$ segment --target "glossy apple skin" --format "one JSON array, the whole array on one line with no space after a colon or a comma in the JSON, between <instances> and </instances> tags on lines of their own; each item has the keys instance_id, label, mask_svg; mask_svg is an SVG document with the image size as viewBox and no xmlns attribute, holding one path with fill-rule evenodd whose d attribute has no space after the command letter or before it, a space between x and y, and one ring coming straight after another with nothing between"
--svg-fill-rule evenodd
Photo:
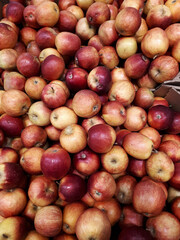
<instances>
[{"instance_id":1,"label":"glossy apple skin","mask_svg":"<svg viewBox=\"0 0 180 240\"><path fill-rule=\"evenodd\" d=\"M4 49L5 48L11 48L15 47L16 44L18 39L18 35L16 31L14 31L14 29L7 24L5 23L0 23L0 30L2 34L1 33L0 39L1 43L0 44L0 50Z\"/></svg>"},{"instance_id":2,"label":"glossy apple skin","mask_svg":"<svg viewBox=\"0 0 180 240\"><path fill-rule=\"evenodd\" d=\"M172 140L169 140L161 142L160 146L159 146L158 150L161 151L165 152L171 159L173 162L177 162L180 161L180 146L178 142Z\"/></svg>"},{"instance_id":3,"label":"glossy apple skin","mask_svg":"<svg viewBox=\"0 0 180 240\"><path fill-rule=\"evenodd\" d=\"M4 147L0 148L0 163L10 162L17 163L19 162L19 156L17 152L12 148L11 147L7 147L3 146Z\"/></svg>"},{"instance_id":4,"label":"glossy apple skin","mask_svg":"<svg viewBox=\"0 0 180 240\"><path fill-rule=\"evenodd\" d=\"M13 188L20 187L22 183L25 176L23 169L20 165L21 164L15 163L8 162L4 163L1 163L0 166L0 172L2 177L0 179L0 189L9 189Z\"/></svg>"},{"instance_id":5,"label":"glossy apple skin","mask_svg":"<svg viewBox=\"0 0 180 240\"><path fill-rule=\"evenodd\" d=\"M107 68L103 66L98 66L93 69L92 69L88 75L87 80L88 87L92 90L96 92L100 95L104 94L108 92L111 86L112 81L111 76L110 70Z\"/></svg>"},{"instance_id":6,"label":"glossy apple skin","mask_svg":"<svg viewBox=\"0 0 180 240\"><path fill-rule=\"evenodd\" d=\"M21 21L22 23L23 17L24 6L21 3L17 2L11 2L7 5L6 10L6 15L7 19L17 24L19 24Z\"/></svg>"},{"instance_id":7,"label":"glossy apple skin","mask_svg":"<svg viewBox=\"0 0 180 240\"><path fill-rule=\"evenodd\" d=\"M171 185L169 186L171 186L179 190L180 190L180 162L175 162L174 165L175 169L173 177L170 179L168 183Z\"/></svg>"},{"instance_id":8,"label":"glossy apple skin","mask_svg":"<svg viewBox=\"0 0 180 240\"><path fill-rule=\"evenodd\" d=\"M77 68L72 68L68 69L65 75L65 80L67 85L69 89L70 90L74 92L78 92L79 90L86 89L88 87L87 82L88 72L82 68L76 67Z\"/></svg>"},{"instance_id":9,"label":"glossy apple skin","mask_svg":"<svg viewBox=\"0 0 180 240\"><path fill-rule=\"evenodd\" d=\"M130 227L122 229L123 230L119 233L118 240L125 240L129 239L127 240L141 239L152 240L154 239L151 235L147 230L140 226L130 226Z\"/></svg>"},{"instance_id":10,"label":"glossy apple skin","mask_svg":"<svg viewBox=\"0 0 180 240\"><path fill-rule=\"evenodd\" d=\"M4 90L15 89L21 90L24 91L24 90L26 79L23 75L15 71L6 71L2 72L4 73L2 78L3 82Z\"/></svg>"},{"instance_id":11,"label":"glossy apple skin","mask_svg":"<svg viewBox=\"0 0 180 240\"><path fill-rule=\"evenodd\" d=\"M9 137L15 137L20 136L23 129L24 129L24 125L22 119L17 117L13 117L7 114L4 114L0 116L0 127L3 131L6 136Z\"/></svg>"},{"instance_id":12,"label":"glossy apple skin","mask_svg":"<svg viewBox=\"0 0 180 240\"><path fill-rule=\"evenodd\" d=\"M53 28L49 27L43 27L38 30L36 34L35 41L39 47L41 49L50 48L54 48L55 46L55 40L57 33Z\"/></svg>"},{"instance_id":13,"label":"glossy apple skin","mask_svg":"<svg viewBox=\"0 0 180 240\"><path fill-rule=\"evenodd\" d=\"M41 160L41 169L44 175L50 179L54 180L58 180L65 176L68 172L70 168L71 164L71 160L70 156L67 151L62 148L58 147L50 147L52 148L48 148L43 154Z\"/></svg>"},{"instance_id":14,"label":"glossy apple skin","mask_svg":"<svg viewBox=\"0 0 180 240\"><path fill-rule=\"evenodd\" d=\"M27 26L37 29L35 28L39 28L39 24L37 22L35 17L35 13L36 5L28 5L26 6L25 7L23 13L23 17L25 21Z\"/></svg>"},{"instance_id":15,"label":"glossy apple skin","mask_svg":"<svg viewBox=\"0 0 180 240\"><path fill-rule=\"evenodd\" d=\"M59 14L59 17L57 25L60 32L73 32L75 31L76 23L77 25L77 20L74 14L69 11L65 10L61 10Z\"/></svg>"},{"instance_id":16,"label":"glossy apple skin","mask_svg":"<svg viewBox=\"0 0 180 240\"><path fill-rule=\"evenodd\" d=\"M106 124L98 124L91 127L88 132L88 144L91 149L92 150L98 153L105 153L109 151L112 147L116 139L116 134L114 129L110 126Z\"/></svg>"},{"instance_id":17,"label":"glossy apple skin","mask_svg":"<svg viewBox=\"0 0 180 240\"><path fill-rule=\"evenodd\" d=\"M1 148L5 140L5 135L2 129L0 129L0 146Z\"/></svg>"},{"instance_id":18,"label":"glossy apple skin","mask_svg":"<svg viewBox=\"0 0 180 240\"><path fill-rule=\"evenodd\" d=\"M116 133L116 139L115 144L120 145L118 146L122 146L123 140L125 136L131 132L130 130L124 129L119 129L121 130L117 130Z\"/></svg>"},{"instance_id":19,"label":"glossy apple skin","mask_svg":"<svg viewBox=\"0 0 180 240\"><path fill-rule=\"evenodd\" d=\"M158 105L151 107L148 112L148 123L149 125L157 130L163 130L168 129L173 120L173 111L168 107L161 105Z\"/></svg>"},{"instance_id":20,"label":"glossy apple skin","mask_svg":"<svg viewBox=\"0 0 180 240\"><path fill-rule=\"evenodd\" d=\"M177 197L172 201L171 206L171 210L174 215L180 220L180 206L179 208L180 204L180 197Z\"/></svg>"},{"instance_id":21,"label":"glossy apple skin","mask_svg":"<svg viewBox=\"0 0 180 240\"><path fill-rule=\"evenodd\" d=\"M86 183L84 179L79 176L75 174L68 174L60 180L58 192L59 193L59 197L68 202L72 202L80 200L85 194L86 192Z\"/></svg>"},{"instance_id":22,"label":"glossy apple skin","mask_svg":"<svg viewBox=\"0 0 180 240\"><path fill-rule=\"evenodd\" d=\"M167 129L168 133L175 134L179 134L180 132L180 112L173 111L173 119L171 123L169 128Z\"/></svg>"}]
</instances>

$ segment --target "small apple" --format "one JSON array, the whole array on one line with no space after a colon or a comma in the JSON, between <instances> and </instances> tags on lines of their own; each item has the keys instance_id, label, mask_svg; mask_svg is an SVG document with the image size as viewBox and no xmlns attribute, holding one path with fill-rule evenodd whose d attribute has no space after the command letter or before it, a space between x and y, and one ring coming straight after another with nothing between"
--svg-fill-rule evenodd
<instances>
[{"instance_id":1,"label":"small apple","mask_svg":"<svg viewBox=\"0 0 180 240\"><path fill-rule=\"evenodd\" d=\"M77 21L77 19L74 14L67 10L62 10L59 12L59 16L57 24L56 24L60 32L74 32L76 27Z\"/></svg>"}]
</instances>

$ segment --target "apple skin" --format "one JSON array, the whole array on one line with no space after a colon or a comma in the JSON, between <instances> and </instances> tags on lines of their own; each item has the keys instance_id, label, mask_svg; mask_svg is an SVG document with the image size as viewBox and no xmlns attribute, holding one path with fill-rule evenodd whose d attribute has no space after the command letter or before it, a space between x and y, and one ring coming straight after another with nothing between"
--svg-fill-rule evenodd
<instances>
[{"instance_id":1,"label":"apple skin","mask_svg":"<svg viewBox=\"0 0 180 240\"><path fill-rule=\"evenodd\" d=\"M6 136L9 137L15 137L20 136L23 129L24 129L24 125L22 119L18 117L13 117L5 113L0 116L0 127L3 131Z\"/></svg>"},{"instance_id":2,"label":"apple skin","mask_svg":"<svg viewBox=\"0 0 180 240\"><path fill-rule=\"evenodd\" d=\"M71 159L67 151L64 149L60 147L49 147L43 154L41 160L41 169L44 175L45 176L50 179L53 180L58 180L62 178L67 174L70 169L71 163Z\"/></svg>"},{"instance_id":3,"label":"apple skin","mask_svg":"<svg viewBox=\"0 0 180 240\"><path fill-rule=\"evenodd\" d=\"M134 189L132 201L133 201L133 206L137 212L142 214L147 217L156 216L161 213L165 205L166 201L166 196L164 191L162 187L156 182L150 179L143 179L136 184Z\"/></svg>"},{"instance_id":4,"label":"apple skin","mask_svg":"<svg viewBox=\"0 0 180 240\"><path fill-rule=\"evenodd\" d=\"M87 146L86 148L79 152L73 155L73 165L77 171L86 176L88 176L92 174L98 170L100 166L100 158L98 154L94 152L90 149Z\"/></svg>"},{"instance_id":5,"label":"apple skin","mask_svg":"<svg viewBox=\"0 0 180 240\"><path fill-rule=\"evenodd\" d=\"M28 192L28 196L30 201L37 206L43 207L51 204L55 202L57 198L58 194L58 188L55 182L54 181L49 179L42 175L39 175L32 179L29 185Z\"/></svg>"},{"instance_id":6,"label":"apple skin","mask_svg":"<svg viewBox=\"0 0 180 240\"><path fill-rule=\"evenodd\" d=\"M97 208L93 207L94 208L89 208L83 212L79 218L78 219L76 225L76 234L78 239L80 240L89 239L93 239L110 240L111 232L111 224L107 216L107 215Z\"/></svg>"},{"instance_id":7,"label":"apple skin","mask_svg":"<svg viewBox=\"0 0 180 240\"><path fill-rule=\"evenodd\" d=\"M116 51L115 47L111 46L103 46L99 51L99 64L102 65L103 65L111 70L118 66L120 61L119 57Z\"/></svg>"},{"instance_id":8,"label":"apple skin","mask_svg":"<svg viewBox=\"0 0 180 240\"><path fill-rule=\"evenodd\" d=\"M41 64L41 71L42 77L49 81L55 80L60 78L62 75L65 69L65 63L62 57L58 57L54 55L50 55L45 58L45 59Z\"/></svg>"},{"instance_id":9,"label":"apple skin","mask_svg":"<svg viewBox=\"0 0 180 240\"><path fill-rule=\"evenodd\" d=\"M15 71L5 71L2 78L3 82L4 90L12 89L16 89L24 91L24 90L26 79L23 75Z\"/></svg>"},{"instance_id":10,"label":"apple skin","mask_svg":"<svg viewBox=\"0 0 180 240\"><path fill-rule=\"evenodd\" d=\"M98 171L94 173L88 178L87 187L87 189L91 196L97 201L103 201L108 200L114 196L116 189L116 183L114 179L111 174L105 171Z\"/></svg>"},{"instance_id":11,"label":"apple skin","mask_svg":"<svg viewBox=\"0 0 180 240\"><path fill-rule=\"evenodd\" d=\"M106 124L98 124L91 127L88 132L88 136L87 141L88 145L94 152L101 153L105 153L109 151L112 147L116 139L116 134L114 128Z\"/></svg>"},{"instance_id":12,"label":"apple skin","mask_svg":"<svg viewBox=\"0 0 180 240\"><path fill-rule=\"evenodd\" d=\"M116 133L116 139L115 144L120 145L118 146L122 146L123 140L125 136L131 132L132 131L130 131L126 129L119 129L121 130L117 130Z\"/></svg>"},{"instance_id":13,"label":"apple skin","mask_svg":"<svg viewBox=\"0 0 180 240\"><path fill-rule=\"evenodd\" d=\"M60 180L59 187L58 191L59 197L68 202L72 202L80 200L85 194L87 190L86 189L86 184L85 180L81 177L75 174L72 174L70 173L68 174Z\"/></svg>"},{"instance_id":14,"label":"apple skin","mask_svg":"<svg viewBox=\"0 0 180 240\"><path fill-rule=\"evenodd\" d=\"M84 118L82 121L81 125L85 130L88 134L89 129L93 126L97 124L105 124L105 122L102 117L98 114L94 116L89 118Z\"/></svg>"},{"instance_id":15,"label":"apple skin","mask_svg":"<svg viewBox=\"0 0 180 240\"><path fill-rule=\"evenodd\" d=\"M152 127L159 131L162 130L168 129L173 120L173 111L168 107L161 105L155 105L157 106L152 106L148 111L148 124Z\"/></svg>"},{"instance_id":16,"label":"apple skin","mask_svg":"<svg viewBox=\"0 0 180 240\"><path fill-rule=\"evenodd\" d=\"M158 149L159 145L160 147L161 139L162 139L160 134L156 129L151 127L146 127L146 126L138 132L140 132L140 133L146 136L152 140L153 144L153 148Z\"/></svg>"},{"instance_id":17,"label":"apple skin","mask_svg":"<svg viewBox=\"0 0 180 240\"><path fill-rule=\"evenodd\" d=\"M0 50L7 48L11 48L15 47L16 44L18 40L18 35L16 31L10 26L8 24L4 23L1 22L0 25L0 33L1 31L0 40Z\"/></svg>"},{"instance_id":18,"label":"apple skin","mask_svg":"<svg viewBox=\"0 0 180 240\"><path fill-rule=\"evenodd\" d=\"M17 62L18 55L16 51L17 50L15 50L11 48L6 48L8 49L2 49L0 52L0 68L6 70L15 70L16 66L16 62Z\"/></svg>"},{"instance_id":19,"label":"apple skin","mask_svg":"<svg viewBox=\"0 0 180 240\"><path fill-rule=\"evenodd\" d=\"M57 24L58 30L61 32L74 32L76 27L77 21L77 19L74 14L67 10L61 10L59 13L59 18Z\"/></svg>"},{"instance_id":20,"label":"apple skin","mask_svg":"<svg viewBox=\"0 0 180 240\"><path fill-rule=\"evenodd\" d=\"M23 15L24 7L21 3L17 2L11 2L7 5L6 10L6 15L7 19L15 23L16 24L17 24L21 23L23 19Z\"/></svg>"},{"instance_id":21,"label":"apple skin","mask_svg":"<svg viewBox=\"0 0 180 240\"><path fill-rule=\"evenodd\" d=\"M160 151L166 152L165 153L173 160L171 161L176 162L180 161L180 146L178 142L171 140L167 140L162 142L161 143L158 149Z\"/></svg>"},{"instance_id":22,"label":"apple skin","mask_svg":"<svg viewBox=\"0 0 180 240\"><path fill-rule=\"evenodd\" d=\"M169 183L169 185L177 189L178 190L180 190L180 162L175 162L174 165L175 169L174 174L171 179L170 179L168 183Z\"/></svg>"},{"instance_id":23,"label":"apple skin","mask_svg":"<svg viewBox=\"0 0 180 240\"><path fill-rule=\"evenodd\" d=\"M93 36L89 39L88 44L88 46L94 46L92 47L96 48L97 52L98 51L104 46L102 43L98 34L97 34Z\"/></svg>"},{"instance_id":24,"label":"apple skin","mask_svg":"<svg viewBox=\"0 0 180 240\"><path fill-rule=\"evenodd\" d=\"M2 147L2 146L5 141L5 135L2 129L0 129L0 147Z\"/></svg>"},{"instance_id":25,"label":"apple skin","mask_svg":"<svg viewBox=\"0 0 180 240\"><path fill-rule=\"evenodd\" d=\"M40 70L40 63L38 59L38 58L27 52L23 52L25 53L20 54L17 59L17 68L20 73L26 77L30 77L38 75Z\"/></svg>"},{"instance_id":26,"label":"apple skin","mask_svg":"<svg viewBox=\"0 0 180 240\"><path fill-rule=\"evenodd\" d=\"M25 207L23 213L22 211L22 216L24 216L28 221L33 222L36 214L39 209L43 207L37 206L30 200L29 199Z\"/></svg>"},{"instance_id":27,"label":"apple skin","mask_svg":"<svg viewBox=\"0 0 180 240\"><path fill-rule=\"evenodd\" d=\"M164 211L162 211L158 216L150 217L146 222L146 228L151 234L153 238L158 239L179 239L180 233L180 224L178 218L173 215L172 213Z\"/></svg>"},{"instance_id":28,"label":"apple skin","mask_svg":"<svg viewBox=\"0 0 180 240\"><path fill-rule=\"evenodd\" d=\"M89 88L88 87L87 82L88 72L82 68L76 67L77 68L72 68L68 69L65 75L65 81L70 91L71 90L73 92L78 92L80 90Z\"/></svg>"},{"instance_id":29,"label":"apple skin","mask_svg":"<svg viewBox=\"0 0 180 240\"><path fill-rule=\"evenodd\" d=\"M177 41L180 39L180 24L178 23L172 23L174 24L170 24L165 30L166 33L168 37L169 41L169 44L171 48L175 43Z\"/></svg>"},{"instance_id":30,"label":"apple skin","mask_svg":"<svg viewBox=\"0 0 180 240\"><path fill-rule=\"evenodd\" d=\"M100 95L104 94L108 92L111 86L112 81L111 76L110 70L104 66L97 66L89 72L87 79L87 83L89 88L94 91Z\"/></svg>"},{"instance_id":31,"label":"apple skin","mask_svg":"<svg viewBox=\"0 0 180 240\"><path fill-rule=\"evenodd\" d=\"M13 148L4 146L1 148L0 149L0 163L11 162L15 163L19 163L19 155Z\"/></svg>"},{"instance_id":32,"label":"apple skin","mask_svg":"<svg viewBox=\"0 0 180 240\"><path fill-rule=\"evenodd\" d=\"M132 226L122 229L118 236L118 240L128 240L141 239L152 240L154 239L151 235L147 230L140 226Z\"/></svg>"},{"instance_id":33,"label":"apple skin","mask_svg":"<svg viewBox=\"0 0 180 240\"><path fill-rule=\"evenodd\" d=\"M145 109L147 109L151 107L154 101L154 94L151 89L150 89L146 87L139 87L137 91L136 92L135 98L134 100L134 104Z\"/></svg>"},{"instance_id":34,"label":"apple skin","mask_svg":"<svg viewBox=\"0 0 180 240\"><path fill-rule=\"evenodd\" d=\"M28 26L37 29L35 28L39 28L39 24L37 22L35 17L35 13L36 5L28 5L26 6L25 7L23 13L23 17L26 24L26 26Z\"/></svg>"},{"instance_id":35,"label":"apple skin","mask_svg":"<svg viewBox=\"0 0 180 240\"><path fill-rule=\"evenodd\" d=\"M20 187L23 181L23 178L25 178L25 174L22 167L21 168L20 164L11 162L4 162L6 163L1 163L0 166L1 179L0 180L0 189L10 189L18 187Z\"/></svg>"},{"instance_id":36,"label":"apple skin","mask_svg":"<svg viewBox=\"0 0 180 240\"><path fill-rule=\"evenodd\" d=\"M173 112L173 119L168 129L167 130L168 133L173 134L179 134L180 132L180 112L174 111Z\"/></svg>"},{"instance_id":37,"label":"apple skin","mask_svg":"<svg viewBox=\"0 0 180 240\"><path fill-rule=\"evenodd\" d=\"M59 234L62 228L62 210L58 207L54 205L49 205L51 206L46 206L38 210L35 216L34 222L35 230L42 235L48 237L54 237Z\"/></svg>"}]
</instances>

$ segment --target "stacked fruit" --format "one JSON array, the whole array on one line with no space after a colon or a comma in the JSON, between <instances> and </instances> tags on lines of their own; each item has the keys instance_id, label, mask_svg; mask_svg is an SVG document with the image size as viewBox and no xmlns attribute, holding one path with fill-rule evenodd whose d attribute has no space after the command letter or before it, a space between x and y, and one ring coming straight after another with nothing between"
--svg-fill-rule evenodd
<instances>
[{"instance_id":1,"label":"stacked fruit","mask_svg":"<svg viewBox=\"0 0 180 240\"><path fill-rule=\"evenodd\" d=\"M180 240L180 112L171 107L165 98L155 96L153 90L161 84L178 76L180 59L180 0L98 0L10 0L2 7L2 18L0 22L0 137L0 239L27 240L77 240L143 239Z\"/></svg>"}]
</instances>

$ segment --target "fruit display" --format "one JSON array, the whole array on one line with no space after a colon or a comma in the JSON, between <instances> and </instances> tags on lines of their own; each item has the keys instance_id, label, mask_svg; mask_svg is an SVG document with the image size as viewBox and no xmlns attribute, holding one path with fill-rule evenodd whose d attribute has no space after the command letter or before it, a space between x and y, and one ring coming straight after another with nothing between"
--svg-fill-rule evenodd
<instances>
[{"instance_id":1,"label":"fruit display","mask_svg":"<svg viewBox=\"0 0 180 240\"><path fill-rule=\"evenodd\" d=\"M0 239L23 240L169 240L180 240L180 108L171 104L165 96L157 95L155 90L174 79L179 79L180 65L180 0L2 0L0 4L0 163Z\"/></svg>"}]
</instances>

